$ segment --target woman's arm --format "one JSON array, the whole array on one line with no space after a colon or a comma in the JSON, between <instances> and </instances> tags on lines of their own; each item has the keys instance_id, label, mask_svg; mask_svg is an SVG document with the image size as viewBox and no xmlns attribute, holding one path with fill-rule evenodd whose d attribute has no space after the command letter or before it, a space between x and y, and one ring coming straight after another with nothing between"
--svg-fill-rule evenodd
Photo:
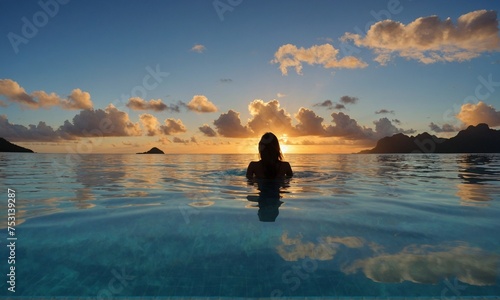
<instances>
[{"instance_id":1,"label":"woman's arm","mask_svg":"<svg viewBox=\"0 0 500 300\"><path fill-rule=\"evenodd\" d=\"M291 166L287 161L286 163L285 176L291 177L293 176L293 172Z\"/></svg>"},{"instance_id":2,"label":"woman's arm","mask_svg":"<svg viewBox=\"0 0 500 300\"><path fill-rule=\"evenodd\" d=\"M250 162L247 169L246 176L249 179L253 179L255 172L255 166L254 162Z\"/></svg>"}]
</instances>

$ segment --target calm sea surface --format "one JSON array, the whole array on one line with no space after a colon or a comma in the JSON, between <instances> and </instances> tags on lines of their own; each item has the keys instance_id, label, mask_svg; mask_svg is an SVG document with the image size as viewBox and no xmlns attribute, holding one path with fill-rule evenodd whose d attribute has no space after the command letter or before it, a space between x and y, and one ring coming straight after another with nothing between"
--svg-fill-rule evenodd
<instances>
[{"instance_id":1,"label":"calm sea surface","mask_svg":"<svg viewBox=\"0 0 500 300\"><path fill-rule=\"evenodd\" d=\"M500 155L286 155L296 174L291 180L271 182L248 182L244 176L247 164L256 155L106 155L14 154L0 153L1 219L0 240L1 296L74 296L104 299L129 296L172 297L265 297L269 298L308 297L428 297L451 300L455 297L500 295ZM7 223L8 188L15 190L15 264L8 264L10 254ZM15 265L15 293L8 291L9 269Z\"/></svg>"}]
</instances>

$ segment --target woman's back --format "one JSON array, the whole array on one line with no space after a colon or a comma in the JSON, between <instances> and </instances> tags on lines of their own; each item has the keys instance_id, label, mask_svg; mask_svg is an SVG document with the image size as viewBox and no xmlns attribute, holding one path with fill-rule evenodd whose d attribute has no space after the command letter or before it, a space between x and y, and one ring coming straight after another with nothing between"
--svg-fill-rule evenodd
<instances>
[{"instance_id":1,"label":"woman's back","mask_svg":"<svg viewBox=\"0 0 500 300\"><path fill-rule=\"evenodd\" d=\"M255 178L261 179L266 178L270 179L288 177L294 176L290 165L288 162L280 161L276 161L275 165L270 167L274 168L271 170L269 170L269 166L266 166L262 160L258 161L254 161L250 163L247 169L246 177L250 179Z\"/></svg>"}]
</instances>

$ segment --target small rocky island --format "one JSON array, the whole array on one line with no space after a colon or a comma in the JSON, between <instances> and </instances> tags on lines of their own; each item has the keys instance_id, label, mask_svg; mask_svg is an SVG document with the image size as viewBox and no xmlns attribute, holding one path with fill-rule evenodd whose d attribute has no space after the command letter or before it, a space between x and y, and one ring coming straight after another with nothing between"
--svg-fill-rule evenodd
<instances>
[{"instance_id":1,"label":"small rocky island","mask_svg":"<svg viewBox=\"0 0 500 300\"><path fill-rule=\"evenodd\" d=\"M11 143L5 139L0 137L0 152L17 152L33 153L35 152L30 149L26 148Z\"/></svg>"},{"instance_id":2,"label":"small rocky island","mask_svg":"<svg viewBox=\"0 0 500 300\"><path fill-rule=\"evenodd\" d=\"M470 126L466 129L461 131L455 136L448 139L444 138L440 138L425 132L416 136L408 136L400 133L389 137L385 137L379 140L375 148L368 150L364 150L360 152L364 154L375 153L467 153L500 153L500 130L491 129L487 124L482 123L475 126Z\"/></svg>"},{"instance_id":3,"label":"small rocky island","mask_svg":"<svg viewBox=\"0 0 500 300\"><path fill-rule=\"evenodd\" d=\"M142 152L136 154L164 154L164 152L158 148L156 147L151 148L149 151L146 152Z\"/></svg>"}]
</instances>

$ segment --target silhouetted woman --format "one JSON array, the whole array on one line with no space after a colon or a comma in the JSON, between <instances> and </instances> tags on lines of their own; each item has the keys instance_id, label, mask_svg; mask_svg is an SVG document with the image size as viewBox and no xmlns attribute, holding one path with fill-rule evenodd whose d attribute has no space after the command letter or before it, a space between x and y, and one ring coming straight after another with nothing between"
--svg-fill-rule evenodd
<instances>
[{"instance_id":1,"label":"silhouetted woman","mask_svg":"<svg viewBox=\"0 0 500 300\"><path fill-rule=\"evenodd\" d=\"M259 147L260 161L253 161L248 165L246 176L249 179L255 178L262 179L273 179L293 176L293 172L289 163L284 161L280 148L278 139L272 132L267 132L262 137L259 143Z\"/></svg>"}]
</instances>

